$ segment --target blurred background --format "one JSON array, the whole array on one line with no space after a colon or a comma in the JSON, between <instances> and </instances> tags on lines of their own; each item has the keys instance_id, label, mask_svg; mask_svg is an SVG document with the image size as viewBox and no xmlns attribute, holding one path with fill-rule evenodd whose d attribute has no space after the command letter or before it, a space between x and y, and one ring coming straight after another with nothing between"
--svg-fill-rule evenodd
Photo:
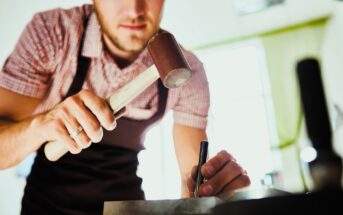
<instances>
[{"instance_id":1,"label":"blurred background","mask_svg":"<svg viewBox=\"0 0 343 215\"><path fill-rule=\"evenodd\" d=\"M223 148L231 152L248 172L252 180L251 188L264 186L273 187L294 193L307 192L313 185L308 173L306 162L314 158L306 132L295 71L297 61L307 57L314 57L320 60L334 140L334 149L339 155L343 156L343 2L331 0L217 0L213 1L203 0L168 0L165 6L162 27L172 32L183 46L197 54L205 66L210 86L211 100L208 129L211 157ZM140 155L139 175L143 178L143 185L147 199L175 199L180 197L180 177L174 151L171 132L172 124L172 113L168 113L160 125L152 129L147 137L144 151ZM31 19L34 13L57 7L68 8L90 2L86 0L0 0L0 66L4 62L12 50L24 27ZM0 171L0 214L12 215L19 214L20 204L26 177L30 170L33 154L18 166Z\"/></svg>"}]
</instances>

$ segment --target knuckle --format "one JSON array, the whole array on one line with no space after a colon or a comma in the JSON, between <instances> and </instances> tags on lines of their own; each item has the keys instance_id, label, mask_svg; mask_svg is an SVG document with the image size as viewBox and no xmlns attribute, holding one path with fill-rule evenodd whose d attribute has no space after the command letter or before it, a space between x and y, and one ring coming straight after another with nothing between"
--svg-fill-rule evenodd
<instances>
[{"instance_id":1,"label":"knuckle","mask_svg":"<svg viewBox=\"0 0 343 215\"><path fill-rule=\"evenodd\" d=\"M62 122L59 120L55 120L51 123L53 124L51 125L53 130L58 133L65 134L65 128L63 122Z\"/></svg>"},{"instance_id":2,"label":"knuckle","mask_svg":"<svg viewBox=\"0 0 343 215\"><path fill-rule=\"evenodd\" d=\"M90 91L86 89L82 89L77 95L82 97L85 96L89 96L90 92Z\"/></svg>"},{"instance_id":3,"label":"knuckle","mask_svg":"<svg viewBox=\"0 0 343 215\"><path fill-rule=\"evenodd\" d=\"M66 108L61 104L60 103L57 107L50 112L49 111L49 116L55 118L60 118L64 116L65 116L66 112Z\"/></svg>"},{"instance_id":4,"label":"knuckle","mask_svg":"<svg viewBox=\"0 0 343 215\"><path fill-rule=\"evenodd\" d=\"M241 175L241 178L240 179L243 186L249 186L251 184L251 180L250 180L249 176L245 175Z\"/></svg>"},{"instance_id":5,"label":"knuckle","mask_svg":"<svg viewBox=\"0 0 343 215\"><path fill-rule=\"evenodd\" d=\"M221 150L223 151L220 151L218 155L219 155L220 159L222 159L222 161L226 161L230 160L232 156L225 150Z\"/></svg>"},{"instance_id":6,"label":"knuckle","mask_svg":"<svg viewBox=\"0 0 343 215\"><path fill-rule=\"evenodd\" d=\"M243 174L244 172L243 168L237 164L235 165L233 165L231 171L236 173L239 174Z\"/></svg>"},{"instance_id":7,"label":"knuckle","mask_svg":"<svg viewBox=\"0 0 343 215\"><path fill-rule=\"evenodd\" d=\"M78 102L77 96L71 96L67 98L66 98L64 102L65 105L68 106L73 106L77 104Z\"/></svg>"},{"instance_id":8,"label":"knuckle","mask_svg":"<svg viewBox=\"0 0 343 215\"><path fill-rule=\"evenodd\" d=\"M107 108L107 104L103 101L101 100L96 101L94 102L94 106L97 110L101 110L102 111L106 109Z\"/></svg>"},{"instance_id":9,"label":"knuckle","mask_svg":"<svg viewBox=\"0 0 343 215\"><path fill-rule=\"evenodd\" d=\"M233 161L231 167L232 165L231 170L232 171L239 173L243 173L244 171L242 167L238 164L234 162Z\"/></svg>"},{"instance_id":10,"label":"knuckle","mask_svg":"<svg viewBox=\"0 0 343 215\"><path fill-rule=\"evenodd\" d=\"M98 122L90 121L88 125L89 127L89 129L92 134L96 134L99 133L100 128L100 124Z\"/></svg>"},{"instance_id":11,"label":"knuckle","mask_svg":"<svg viewBox=\"0 0 343 215\"><path fill-rule=\"evenodd\" d=\"M89 145L90 139L85 135L80 135L78 142L79 144L82 148L88 145Z\"/></svg>"},{"instance_id":12,"label":"knuckle","mask_svg":"<svg viewBox=\"0 0 343 215\"><path fill-rule=\"evenodd\" d=\"M68 97L62 102L65 104L67 104L71 102L72 99L73 101L73 96L69 97Z\"/></svg>"},{"instance_id":13,"label":"knuckle","mask_svg":"<svg viewBox=\"0 0 343 215\"><path fill-rule=\"evenodd\" d=\"M227 160L222 152L218 153L218 154L214 159L213 158L211 163L214 167L218 168L224 165L228 160Z\"/></svg>"}]
</instances>

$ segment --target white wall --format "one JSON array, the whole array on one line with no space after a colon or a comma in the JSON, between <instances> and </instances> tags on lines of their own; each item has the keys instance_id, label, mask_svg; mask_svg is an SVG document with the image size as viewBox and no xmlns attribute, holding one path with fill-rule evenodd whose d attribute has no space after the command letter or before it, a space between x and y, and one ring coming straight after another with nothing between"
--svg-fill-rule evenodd
<instances>
[{"instance_id":1,"label":"white wall","mask_svg":"<svg viewBox=\"0 0 343 215\"><path fill-rule=\"evenodd\" d=\"M268 10L242 17L238 16L234 13L233 4L230 0L216 0L212 1L206 0L171 0L166 2L165 18L163 25L167 28L176 33L177 38L189 48L194 47L216 41L239 37L252 34L268 31L273 29L291 25L313 19L325 16L331 13L333 6L333 0L286 0L285 4L273 7Z\"/></svg>"},{"instance_id":2,"label":"white wall","mask_svg":"<svg viewBox=\"0 0 343 215\"><path fill-rule=\"evenodd\" d=\"M335 146L336 151L343 157L343 125L340 123L338 124L337 114L334 108L334 104L339 105L340 109L343 110L343 43L343 2L336 2L334 11L333 16L327 26L326 35L323 50L323 64L324 78L327 97L330 112L333 126ZM343 120L343 116L341 116L341 120Z\"/></svg>"}]
</instances>

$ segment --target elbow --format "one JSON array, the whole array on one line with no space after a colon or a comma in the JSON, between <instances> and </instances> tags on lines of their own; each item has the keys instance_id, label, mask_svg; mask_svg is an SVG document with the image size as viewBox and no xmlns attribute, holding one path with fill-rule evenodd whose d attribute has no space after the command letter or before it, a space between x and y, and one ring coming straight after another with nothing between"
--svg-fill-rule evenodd
<instances>
[{"instance_id":1,"label":"elbow","mask_svg":"<svg viewBox=\"0 0 343 215\"><path fill-rule=\"evenodd\" d=\"M1 161L0 164L0 170L4 170L9 168L12 166L10 165L9 165Z\"/></svg>"},{"instance_id":2,"label":"elbow","mask_svg":"<svg viewBox=\"0 0 343 215\"><path fill-rule=\"evenodd\" d=\"M0 170L4 170L9 168L13 166L14 165L11 165L7 162L0 161Z\"/></svg>"},{"instance_id":3,"label":"elbow","mask_svg":"<svg viewBox=\"0 0 343 215\"><path fill-rule=\"evenodd\" d=\"M0 160L0 170L4 170L10 168L14 166L18 163L20 162L13 159L9 159L8 156L3 156Z\"/></svg>"}]
</instances>

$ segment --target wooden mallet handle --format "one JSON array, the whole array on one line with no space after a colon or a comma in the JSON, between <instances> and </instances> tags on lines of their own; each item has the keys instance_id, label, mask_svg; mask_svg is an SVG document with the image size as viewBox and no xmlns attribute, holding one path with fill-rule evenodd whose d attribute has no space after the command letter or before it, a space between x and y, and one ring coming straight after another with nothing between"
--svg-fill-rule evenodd
<instances>
[{"instance_id":1,"label":"wooden mallet handle","mask_svg":"<svg viewBox=\"0 0 343 215\"><path fill-rule=\"evenodd\" d=\"M107 101L112 109L114 114L124 107L140 94L148 87L152 84L160 77L165 87L172 88L179 87L185 84L191 76L191 71L189 66L172 34L165 32L163 32L158 34L149 41L148 48L150 54L153 60L154 64L129 82L115 93L107 99ZM48 160L52 161L56 161L69 151L66 145L58 141L50 141L44 147L44 151Z\"/></svg>"}]
</instances>

